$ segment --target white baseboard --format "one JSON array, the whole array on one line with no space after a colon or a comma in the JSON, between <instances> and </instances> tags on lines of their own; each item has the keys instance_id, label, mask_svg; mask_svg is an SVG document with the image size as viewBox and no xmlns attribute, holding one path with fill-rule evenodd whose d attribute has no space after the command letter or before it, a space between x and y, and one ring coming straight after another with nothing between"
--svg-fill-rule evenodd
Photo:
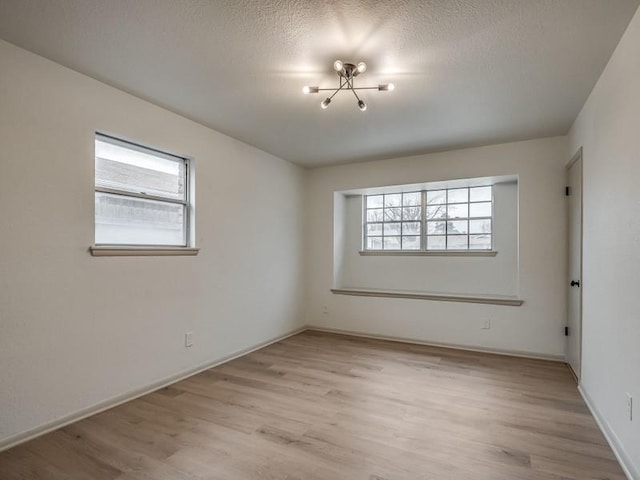
<instances>
[{"instance_id":1,"label":"white baseboard","mask_svg":"<svg viewBox=\"0 0 640 480\"><path fill-rule=\"evenodd\" d=\"M308 325L307 330L346 335L381 340L420 345L460 350L483 353L487 353L526 358L559 362L565 363L565 355L560 355L540 354L532 352L491 348L445 343L440 343L413 339L404 337L400 337L381 335L348 330L320 327Z\"/></svg>"},{"instance_id":2,"label":"white baseboard","mask_svg":"<svg viewBox=\"0 0 640 480\"><path fill-rule=\"evenodd\" d=\"M200 365L186 370L108 399L20 433L11 436L0 441L0 452L83 419L143 396L209 369L220 365L305 331L307 327L302 327L290 332L241 350L235 353Z\"/></svg>"},{"instance_id":3,"label":"white baseboard","mask_svg":"<svg viewBox=\"0 0 640 480\"><path fill-rule=\"evenodd\" d=\"M622 468L625 474L629 480L640 480L640 471L633 463L631 458L626 452L618 437L604 417L600 413L592 399L581 383L578 389L590 411Z\"/></svg>"}]
</instances>

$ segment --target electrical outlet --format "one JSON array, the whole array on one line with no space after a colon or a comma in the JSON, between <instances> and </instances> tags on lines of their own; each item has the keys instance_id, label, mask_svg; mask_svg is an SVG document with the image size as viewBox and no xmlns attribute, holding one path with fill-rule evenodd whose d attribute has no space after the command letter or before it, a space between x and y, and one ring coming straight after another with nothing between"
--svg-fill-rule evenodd
<instances>
[{"instance_id":1,"label":"electrical outlet","mask_svg":"<svg viewBox=\"0 0 640 480\"><path fill-rule=\"evenodd\" d=\"M188 348L193 346L193 332L186 332L185 335L185 347Z\"/></svg>"},{"instance_id":2,"label":"electrical outlet","mask_svg":"<svg viewBox=\"0 0 640 480\"><path fill-rule=\"evenodd\" d=\"M489 319L485 319L482 324L481 329L491 329L491 320Z\"/></svg>"},{"instance_id":3,"label":"electrical outlet","mask_svg":"<svg viewBox=\"0 0 640 480\"><path fill-rule=\"evenodd\" d=\"M322 312L324 315L328 315L329 311L328 306L327 307L326 305L322 307Z\"/></svg>"},{"instance_id":4,"label":"electrical outlet","mask_svg":"<svg viewBox=\"0 0 640 480\"><path fill-rule=\"evenodd\" d=\"M626 409L627 417L629 421L633 421L633 399L631 393L627 392L626 395Z\"/></svg>"}]
</instances>

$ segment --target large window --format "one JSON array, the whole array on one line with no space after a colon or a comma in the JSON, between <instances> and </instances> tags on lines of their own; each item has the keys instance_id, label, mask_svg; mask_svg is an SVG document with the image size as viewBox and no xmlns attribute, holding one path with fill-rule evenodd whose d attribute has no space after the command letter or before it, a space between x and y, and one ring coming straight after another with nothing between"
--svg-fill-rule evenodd
<instances>
[{"instance_id":1,"label":"large window","mask_svg":"<svg viewBox=\"0 0 640 480\"><path fill-rule=\"evenodd\" d=\"M172 246L188 246L189 196L189 164L187 159L168 154L102 135L97 134L95 140L95 245Z\"/></svg>"},{"instance_id":2,"label":"large window","mask_svg":"<svg viewBox=\"0 0 640 480\"><path fill-rule=\"evenodd\" d=\"M404 193L369 195L365 197L365 216L364 235L365 249L371 251L401 251L476 250L492 250L493 191L491 186L479 186Z\"/></svg>"}]
</instances>

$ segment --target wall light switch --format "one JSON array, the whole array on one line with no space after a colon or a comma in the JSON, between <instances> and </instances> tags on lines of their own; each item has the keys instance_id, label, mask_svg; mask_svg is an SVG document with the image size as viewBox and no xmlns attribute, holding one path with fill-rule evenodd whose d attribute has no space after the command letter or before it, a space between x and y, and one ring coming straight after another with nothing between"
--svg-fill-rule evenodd
<instances>
[{"instance_id":1,"label":"wall light switch","mask_svg":"<svg viewBox=\"0 0 640 480\"><path fill-rule=\"evenodd\" d=\"M629 421L633 421L633 399L631 393L627 392L626 395L626 407L627 417Z\"/></svg>"},{"instance_id":2,"label":"wall light switch","mask_svg":"<svg viewBox=\"0 0 640 480\"><path fill-rule=\"evenodd\" d=\"M193 345L193 332L186 332L185 335L185 347L192 347Z\"/></svg>"},{"instance_id":3,"label":"wall light switch","mask_svg":"<svg viewBox=\"0 0 640 480\"><path fill-rule=\"evenodd\" d=\"M491 329L491 320L489 319L485 319L483 322L482 327L480 328L485 329Z\"/></svg>"}]
</instances>

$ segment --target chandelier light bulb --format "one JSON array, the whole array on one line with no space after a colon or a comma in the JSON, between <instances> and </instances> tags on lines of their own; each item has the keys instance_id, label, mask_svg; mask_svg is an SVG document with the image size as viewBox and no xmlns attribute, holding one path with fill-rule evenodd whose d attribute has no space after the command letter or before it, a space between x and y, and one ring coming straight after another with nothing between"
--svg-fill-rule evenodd
<instances>
[{"instance_id":1,"label":"chandelier light bulb","mask_svg":"<svg viewBox=\"0 0 640 480\"><path fill-rule=\"evenodd\" d=\"M321 108L323 109L327 109L330 103L331 103L331 99L329 98L327 98L321 102Z\"/></svg>"},{"instance_id":2,"label":"chandelier light bulb","mask_svg":"<svg viewBox=\"0 0 640 480\"><path fill-rule=\"evenodd\" d=\"M378 90L381 91L392 91L396 88L395 87L393 83L388 83L390 84L381 84L378 86Z\"/></svg>"},{"instance_id":3,"label":"chandelier light bulb","mask_svg":"<svg viewBox=\"0 0 640 480\"><path fill-rule=\"evenodd\" d=\"M302 90L304 94L318 93L319 89L319 87L315 86L304 86Z\"/></svg>"},{"instance_id":4,"label":"chandelier light bulb","mask_svg":"<svg viewBox=\"0 0 640 480\"><path fill-rule=\"evenodd\" d=\"M360 110L364 112L365 111L367 110L367 106L363 100L359 100L358 102L358 106Z\"/></svg>"},{"instance_id":5,"label":"chandelier light bulb","mask_svg":"<svg viewBox=\"0 0 640 480\"><path fill-rule=\"evenodd\" d=\"M337 72L341 72L343 69L344 65L342 61L340 60L336 60L334 63L334 68Z\"/></svg>"},{"instance_id":6,"label":"chandelier light bulb","mask_svg":"<svg viewBox=\"0 0 640 480\"><path fill-rule=\"evenodd\" d=\"M364 62L359 62L357 65L357 70L359 73L363 73L366 71L367 67L366 63Z\"/></svg>"}]
</instances>

